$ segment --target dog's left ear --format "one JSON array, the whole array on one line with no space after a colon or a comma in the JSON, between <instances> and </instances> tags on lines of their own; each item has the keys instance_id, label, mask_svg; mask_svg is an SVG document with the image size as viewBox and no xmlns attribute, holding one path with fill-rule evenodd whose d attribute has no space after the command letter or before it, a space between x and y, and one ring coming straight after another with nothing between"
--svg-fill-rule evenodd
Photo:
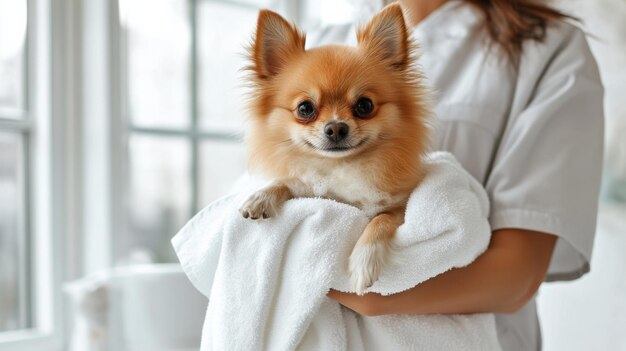
<instances>
[{"instance_id":1,"label":"dog's left ear","mask_svg":"<svg viewBox=\"0 0 626 351\"><path fill-rule=\"evenodd\" d=\"M375 15L365 27L360 29L357 34L358 46L370 54L377 55L380 59L388 61L390 65L395 68L402 69L406 68L410 63L411 47L410 40L401 6L397 2L385 7L382 11Z\"/></svg>"}]
</instances>

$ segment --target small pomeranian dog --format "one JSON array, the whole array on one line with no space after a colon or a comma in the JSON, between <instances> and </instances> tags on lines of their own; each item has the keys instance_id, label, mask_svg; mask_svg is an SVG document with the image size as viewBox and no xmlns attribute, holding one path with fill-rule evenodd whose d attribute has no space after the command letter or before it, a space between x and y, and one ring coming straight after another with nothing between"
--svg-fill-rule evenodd
<instances>
[{"instance_id":1,"label":"small pomeranian dog","mask_svg":"<svg viewBox=\"0 0 626 351\"><path fill-rule=\"evenodd\" d=\"M349 257L351 284L360 295L377 280L382 269L393 257L393 241L396 230L403 222L408 197L424 176L423 156L428 146L428 119L430 112L425 98L426 90L420 83L422 78L414 63L414 46L407 29L400 4L391 4L373 17L367 25L357 31L358 46L331 45L305 50L305 35L277 13L266 10L260 12L255 36L249 50L252 93L250 103L251 118L246 140L249 150L249 165L251 173L272 180L268 186L251 195L239 209L243 217L255 220L275 216L281 204L290 199L300 197L321 197L333 199L362 209L371 219Z\"/></svg>"}]
</instances>

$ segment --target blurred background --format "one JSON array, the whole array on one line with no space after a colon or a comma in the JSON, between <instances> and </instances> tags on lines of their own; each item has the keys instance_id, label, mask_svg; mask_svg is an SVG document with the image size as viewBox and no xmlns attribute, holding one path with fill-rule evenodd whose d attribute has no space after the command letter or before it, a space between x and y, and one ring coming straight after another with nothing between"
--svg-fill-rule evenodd
<instances>
[{"instance_id":1,"label":"blurred background","mask_svg":"<svg viewBox=\"0 0 626 351\"><path fill-rule=\"evenodd\" d=\"M374 8L351 0L0 0L0 350L197 350L206 301L195 293L179 269L169 240L195 212L225 193L247 167L241 140L244 119L241 69L245 64L244 47L250 40L259 8L271 8L295 21L306 30L329 24L346 23L365 16ZM605 178L592 272L576 282L545 284L540 293L539 303L547 350L626 350L626 129L626 70L626 0L567 0L555 4L580 19L599 63L606 90L606 138Z\"/></svg>"}]
</instances>

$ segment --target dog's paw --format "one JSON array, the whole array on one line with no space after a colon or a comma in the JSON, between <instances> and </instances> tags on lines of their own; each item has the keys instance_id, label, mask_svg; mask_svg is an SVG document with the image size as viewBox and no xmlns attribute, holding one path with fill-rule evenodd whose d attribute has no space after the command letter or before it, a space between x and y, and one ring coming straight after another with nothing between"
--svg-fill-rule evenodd
<instances>
[{"instance_id":1,"label":"dog's paw","mask_svg":"<svg viewBox=\"0 0 626 351\"><path fill-rule=\"evenodd\" d=\"M270 191L264 190L260 190L251 195L244 203L239 210L241 214L244 218L249 218L253 220L270 218L275 215L280 204L280 200Z\"/></svg>"},{"instance_id":2,"label":"dog's paw","mask_svg":"<svg viewBox=\"0 0 626 351\"><path fill-rule=\"evenodd\" d=\"M349 259L349 269L352 287L358 295L363 295L366 289L370 287L378 278L387 260L388 253L388 249L384 242L378 241L377 242L364 244L357 243L352 252Z\"/></svg>"}]
</instances>

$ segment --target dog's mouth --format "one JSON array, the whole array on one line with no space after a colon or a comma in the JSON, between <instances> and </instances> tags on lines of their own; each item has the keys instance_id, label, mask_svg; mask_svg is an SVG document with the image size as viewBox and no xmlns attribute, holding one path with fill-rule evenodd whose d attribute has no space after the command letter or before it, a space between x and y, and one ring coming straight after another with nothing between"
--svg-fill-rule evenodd
<instances>
[{"instance_id":1,"label":"dog's mouth","mask_svg":"<svg viewBox=\"0 0 626 351\"><path fill-rule=\"evenodd\" d=\"M367 137L354 144L348 142L332 143L327 142L319 146L314 144L307 140L304 141L306 145L316 151L326 153L335 154L339 155L340 154L345 154L349 152L357 149L364 145L367 141Z\"/></svg>"}]
</instances>

